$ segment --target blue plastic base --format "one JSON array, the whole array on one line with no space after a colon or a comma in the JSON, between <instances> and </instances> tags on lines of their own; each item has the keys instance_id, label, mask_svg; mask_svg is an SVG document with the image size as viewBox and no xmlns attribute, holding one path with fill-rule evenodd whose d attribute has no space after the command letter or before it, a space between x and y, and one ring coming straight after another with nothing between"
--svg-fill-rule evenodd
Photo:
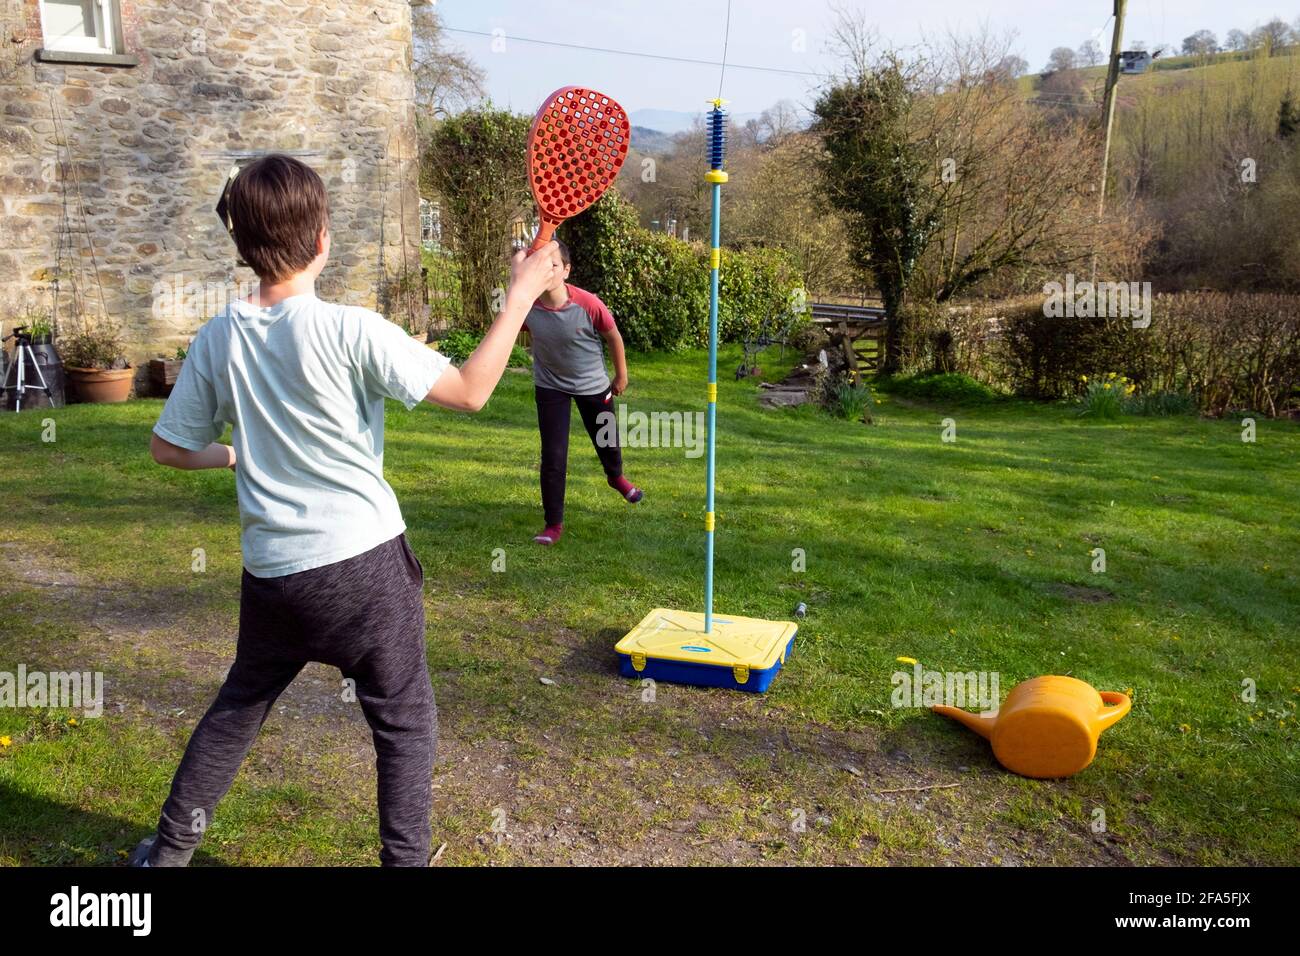
<instances>
[{"instance_id":1,"label":"blue plastic base","mask_svg":"<svg viewBox=\"0 0 1300 956\"><path fill-rule=\"evenodd\" d=\"M648 678L653 680L697 686L716 687L755 693L764 693L782 668L781 660L769 668L762 670L751 670L744 685L736 681L732 667L651 658L647 658L644 669L638 671L634 668L629 654L618 653L621 676L635 679ZM781 657L786 658L792 652L796 637L791 637Z\"/></svg>"}]
</instances>

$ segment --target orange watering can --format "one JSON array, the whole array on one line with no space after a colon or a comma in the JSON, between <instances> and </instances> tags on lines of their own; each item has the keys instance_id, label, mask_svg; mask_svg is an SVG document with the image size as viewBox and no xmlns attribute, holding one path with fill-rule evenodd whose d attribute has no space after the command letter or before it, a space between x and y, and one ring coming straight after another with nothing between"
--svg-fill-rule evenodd
<instances>
[{"instance_id":1,"label":"orange watering can","mask_svg":"<svg viewBox=\"0 0 1300 956\"><path fill-rule=\"evenodd\" d=\"M933 706L934 711L957 720L991 741L994 755L1003 766L1015 773L1032 778L1065 778L1085 769L1095 756L1099 735L1130 712L1131 701L1124 693L1099 692L1085 682L1064 676L1045 676L1023 682L1012 689L998 712L980 716L950 706Z\"/></svg>"}]
</instances>

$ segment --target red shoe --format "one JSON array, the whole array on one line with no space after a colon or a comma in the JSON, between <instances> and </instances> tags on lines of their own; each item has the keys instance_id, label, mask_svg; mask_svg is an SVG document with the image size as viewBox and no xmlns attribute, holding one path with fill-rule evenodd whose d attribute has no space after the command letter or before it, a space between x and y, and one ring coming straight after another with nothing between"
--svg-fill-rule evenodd
<instances>
[{"instance_id":1,"label":"red shoe","mask_svg":"<svg viewBox=\"0 0 1300 956\"><path fill-rule=\"evenodd\" d=\"M624 476L618 476L620 477L607 479L608 484L620 493L628 503L634 504L643 499L643 491L630 483Z\"/></svg>"},{"instance_id":2,"label":"red shoe","mask_svg":"<svg viewBox=\"0 0 1300 956\"><path fill-rule=\"evenodd\" d=\"M558 542L562 534L563 529L561 525L547 525L542 532L534 536L533 541L545 546L550 546Z\"/></svg>"}]
</instances>

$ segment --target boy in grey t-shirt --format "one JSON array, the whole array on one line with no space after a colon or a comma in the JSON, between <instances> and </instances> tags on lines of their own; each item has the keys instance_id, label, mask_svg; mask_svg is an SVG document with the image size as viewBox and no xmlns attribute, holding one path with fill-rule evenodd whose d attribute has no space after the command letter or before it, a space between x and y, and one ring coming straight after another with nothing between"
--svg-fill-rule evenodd
<instances>
[{"instance_id":1,"label":"boy in grey t-shirt","mask_svg":"<svg viewBox=\"0 0 1300 956\"><path fill-rule=\"evenodd\" d=\"M610 311L597 296L566 282L570 272L570 256L565 244L557 241L555 253L557 267L551 284L539 297L528 314L524 328L530 332L541 447L540 479L545 526L533 539L541 545L554 545L562 536L571 404L576 404L611 487L633 505L641 500L644 493L625 478L616 427L601 427L612 424L614 413L613 397L623 394L629 382L624 344ZM616 370L612 383L605 366L603 346L608 346Z\"/></svg>"},{"instance_id":2,"label":"boy in grey t-shirt","mask_svg":"<svg viewBox=\"0 0 1300 956\"><path fill-rule=\"evenodd\" d=\"M301 161L269 154L240 171L229 189L227 222L241 256L257 272L261 284L248 301L238 301L201 327L152 435L152 456L161 464L181 469L229 468L235 471L243 556L239 633L235 660L218 694L188 743L154 835L141 842L130 861L137 866L186 866L277 697L309 660L337 666L349 682L371 727L377 759L381 863L426 866L430 847L431 774L436 740L436 711L426 663L422 566L408 545L397 499L383 476L384 398L394 398L410 409L423 400L457 410L479 411L499 381L526 314L556 272L552 246L531 257L515 256L505 306L476 350L460 369L373 311L321 302L313 290L330 252L328 201L321 178ZM232 446L215 441L232 424Z\"/></svg>"}]
</instances>

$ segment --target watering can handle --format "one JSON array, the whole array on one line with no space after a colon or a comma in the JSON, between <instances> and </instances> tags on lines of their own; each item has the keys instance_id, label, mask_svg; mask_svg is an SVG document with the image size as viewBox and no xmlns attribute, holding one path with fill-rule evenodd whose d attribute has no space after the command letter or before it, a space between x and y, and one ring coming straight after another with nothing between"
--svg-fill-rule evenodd
<instances>
[{"instance_id":1,"label":"watering can handle","mask_svg":"<svg viewBox=\"0 0 1300 956\"><path fill-rule=\"evenodd\" d=\"M1099 712L1096 718L1099 733L1105 730L1129 713L1131 706L1131 699L1124 693L1103 691L1100 695L1103 701L1110 706Z\"/></svg>"}]
</instances>

